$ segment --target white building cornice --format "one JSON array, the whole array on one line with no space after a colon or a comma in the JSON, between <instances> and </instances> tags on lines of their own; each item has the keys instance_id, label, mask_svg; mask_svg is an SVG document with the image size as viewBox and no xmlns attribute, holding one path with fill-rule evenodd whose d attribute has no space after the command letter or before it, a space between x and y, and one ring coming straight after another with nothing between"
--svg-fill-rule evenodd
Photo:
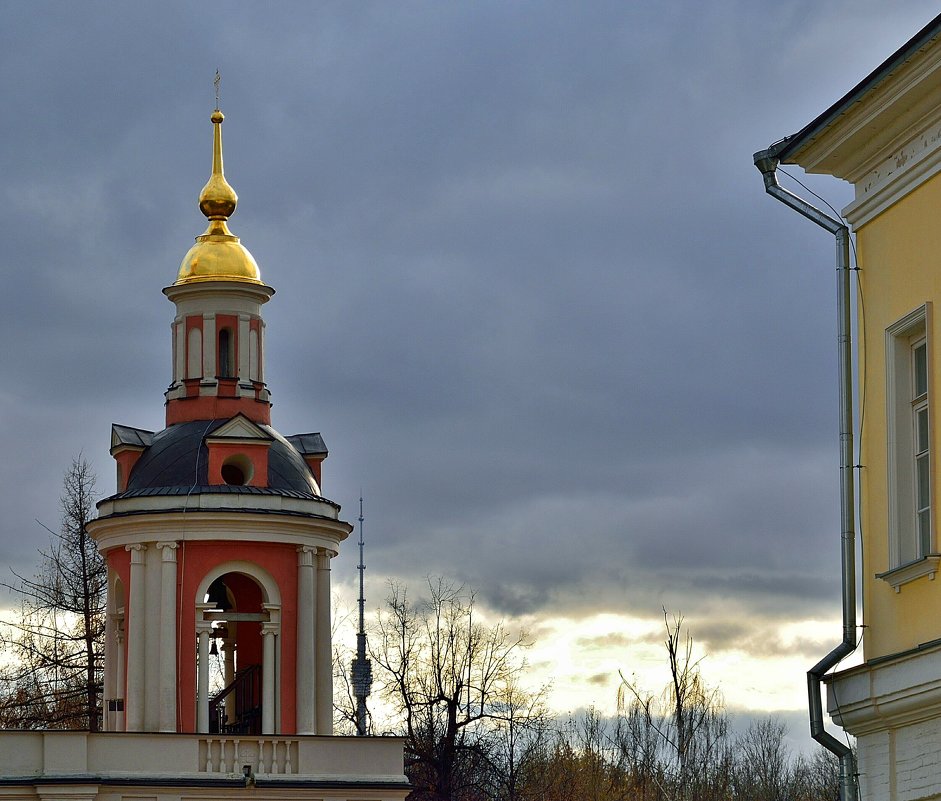
<instances>
[{"instance_id":1,"label":"white building cornice","mask_svg":"<svg viewBox=\"0 0 941 801\"><path fill-rule=\"evenodd\" d=\"M177 510L159 514L143 514L121 515L98 519L89 523L88 530L102 553L118 547L137 547L144 543L164 541L171 537L179 541L223 541L237 543L259 542L288 544L337 551L340 543L348 537L353 528L345 521L286 514L275 514L236 510L210 512Z\"/></svg>"},{"instance_id":2,"label":"white building cornice","mask_svg":"<svg viewBox=\"0 0 941 801\"><path fill-rule=\"evenodd\" d=\"M855 194L853 202L844 209L844 215L856 230L941 170L941 110L936 102L941 90L941 41L932 41L897 68L889 79L885 79L846 108L840 115L806 143L788 154L784 161L798 164L809 173L829 174L854 184Z\"/></svg>"},{"instance_id":3,"label":"white building cornice","mask_svg":"<svg viewBox=\"0 0 941 801\"><path fill-rule=\"evenodd\" d=\"M941 717L941 644L932 644L874 664L865 664L834 675L828 679L828 712L836 723L855 736L862 736Z\"/></svg>"}]
</instances>

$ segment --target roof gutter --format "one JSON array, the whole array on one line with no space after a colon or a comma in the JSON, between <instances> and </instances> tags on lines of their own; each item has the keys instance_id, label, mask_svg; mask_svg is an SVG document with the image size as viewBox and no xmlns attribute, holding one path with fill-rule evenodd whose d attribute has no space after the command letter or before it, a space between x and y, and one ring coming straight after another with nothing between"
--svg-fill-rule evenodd
<instances>
[{"instance_id":1,"label":"roof gutter","mask_svg":"<svg viewBox=\"0 0 941 801\"><path fill-rule=\"evenodd\" d=\"M840 759L840 801L858 801L856 760L850 747L826 732L823 719L821 689L824 676L857 647L856 628L855 503L853 475L853 420L852 397L853 383L851 337L849 231L844 223L831 217L793 193L780 186L776 174L780 154L788 140L754 155L754 163L763 176L766 192L833 235L836 243L838 352L839 357L840 507L842 557L842 600L843 634L842 642L808 671L807 678L811 736Z\"/></svg>"}]
</instances>

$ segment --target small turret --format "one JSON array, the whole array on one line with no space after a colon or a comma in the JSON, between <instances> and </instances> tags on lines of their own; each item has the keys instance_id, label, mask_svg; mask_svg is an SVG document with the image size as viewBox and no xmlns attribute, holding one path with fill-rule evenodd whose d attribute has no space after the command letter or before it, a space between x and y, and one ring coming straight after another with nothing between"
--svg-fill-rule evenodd
<instances>
[{"instance_id":1,"label":"small turret","mask_svg":"<svg viewBox=\"0 0 941 801\"><path fill-rule=\"evenodd\" d=\"M259 267L252 255L228 229L227 220L236 210L238 196L224 176L221 127L225 115L216 107L210 118L213 125L213 150L211 175L199 195L199 208L208 220L208 227L183 258L176 281L163 292L177 305L177 315L173 323L173 367L171 383L167 391L167 425L201 420L222 419L242 414L254 423L270 424L269 392L264 381L263 337L264 329L261 308L275 292L261 281Z\"/></svg>"}]
</instances>

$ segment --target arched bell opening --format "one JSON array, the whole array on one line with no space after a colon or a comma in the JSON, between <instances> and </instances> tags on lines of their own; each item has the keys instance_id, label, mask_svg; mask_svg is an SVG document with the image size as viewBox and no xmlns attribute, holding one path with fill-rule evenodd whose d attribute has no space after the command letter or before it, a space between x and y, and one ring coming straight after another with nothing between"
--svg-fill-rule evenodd
<instances>
[{"instance_id":1,"label":"arched bell opening","mask_svg":"<svg viewBox=\"0 0 941 801\"><path fill-rule=\"evenodd\" d=\"M202 582L200 602L197 606L197 727L200 732L255 735L276 733L276 707L278 676L278 642L280 630L280 605L267 600L273 596L266 584L271 578L254 566L251 572L241 569L214 572L215 576Z\"/></svg>"}]
</instances>

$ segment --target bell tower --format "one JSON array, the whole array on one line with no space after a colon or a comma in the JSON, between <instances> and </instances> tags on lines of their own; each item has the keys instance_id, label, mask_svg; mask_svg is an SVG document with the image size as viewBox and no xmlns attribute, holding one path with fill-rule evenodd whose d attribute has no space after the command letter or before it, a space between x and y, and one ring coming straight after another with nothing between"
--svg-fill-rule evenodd
<instances>
[{"instance_id":1,"label":"bell tower","mask_svg":"<svg viewBox=\"0 0 941 801\"><path fill-rule=\"evenodd\" d=\"M174 283L162 291L173 304L171 382L165 394L166 427L158 432L120 425L112 426L111 452L117 464L117 492L99 503L99 517L88 526L108 564L104 729L112 731L263 735L332 734L332 665L330 601L330 561L353 528L339 518L339 506L321 495L321 464L328 454L319 432L284 437L271 427L269 393L265 380L263 305L273 296L251 254L227 227L238 197L223 175L222 112L217 108L211 115L213 130L212 171L198 201L209 225L183 259Z\"/></svg>"},{"instance_id":2,"label":"bell tower","mask_svg":"<svg viewBox=\"0 0 941 801\"><path fill-rule=\"evenodd\" d=\"M256 423L270 423L270 402L263 376L263 322L260 309L275 292L261 281L259 268L251 254L229 230L227 222L237 207L237 195L224 176L222 152L222 112L216 108L211 117L213 128L213 156L211 176L199 195L199 208L208 219L208 227L183 259L176 281L163 291L176 306L177 313L172 325L173 339L172 381L166 395L166 425L200 419L227 418L240 413Z\"/></svg>"}]
</instances>

